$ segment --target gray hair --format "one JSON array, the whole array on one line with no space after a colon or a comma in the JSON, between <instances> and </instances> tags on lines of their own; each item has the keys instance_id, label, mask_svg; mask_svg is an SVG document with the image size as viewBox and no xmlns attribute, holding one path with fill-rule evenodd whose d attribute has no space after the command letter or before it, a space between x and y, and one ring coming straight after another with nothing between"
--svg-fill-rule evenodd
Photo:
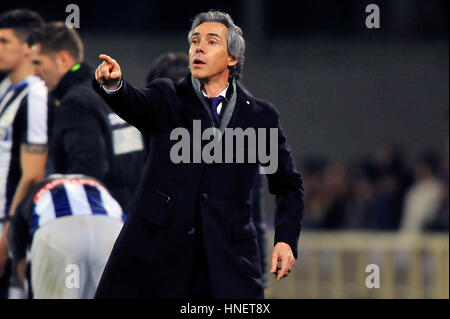
<instances>
[{"instance_id":1,"label":"gray hair","mask_svg":"<svg viewBox=\"0 0 450 319\"><path fill-rule=\"evenodd\" d=\"M189 45L191 42L191 38L194 31L200 24L207 22L216 22L221 23L227 27L228 31L227 38L228 49L228 54L234 58L237 58L237 64L230 68L230 77L240 78L242 72L245 56L244 58L245 48L245 42L241 28L234 24L232 19L229 14L219 11L214 10L210 10L210 11L197 14L194 19L192 24L191 29L188 34L188 39Z\"/></svg>"}]
</instances>

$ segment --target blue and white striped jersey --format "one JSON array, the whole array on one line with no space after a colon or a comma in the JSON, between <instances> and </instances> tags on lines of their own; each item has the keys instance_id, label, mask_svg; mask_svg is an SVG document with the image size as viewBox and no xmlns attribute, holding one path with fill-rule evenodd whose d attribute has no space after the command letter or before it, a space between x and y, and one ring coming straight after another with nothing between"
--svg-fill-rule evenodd
<instances>
[{"instance_id":1,"label":"blue and white striped jersey","mask_svg":"<svg viewBox=\"0 0 450 319\"><path fill-rule=\"evenodd\" d=\"M12 255L19 260L24 257L28 246L32 243L35 232L40 228L59 218L66 218L73 216L99 215L108 218L113 218L119 221L123 222L126 217L121 207L104 186L95 179L84 175L68 175L54 174L49 176L34 186L21 202L18 206L11 222L10 232L8 232L9 240L9 247Z\"/></svg>"},{"instance_id":2,"label":"blue and white striped jersey","mask_svg":"<svg viewBox=\"0 0 450 319\"><path fill-rule=\"evenodd\" d=\"M41 227L55 219L66 216L99 215L104 215L124 221L125 215L121 207L118 203L110 194L102 184L92 179L75 175L52 175L62 177L53 179L41 187L33 196L33 205L31 219L29 222L31 234Z\"/></svg>"},{"instance_id":3,"label":"blue and white striped jersey","mask_svg":"<svg viewBox=\"0 0 450 319\"><path fill-rule=\"evenodd\" d=\"M20 157L20 144L43 145L48 145L49 139L48 134L49 122L48 93L44 82L35 76L29 76L13 86L8 77L0 82L0 219L6 216L21 176Z\"/></svg>"}]
</instances>

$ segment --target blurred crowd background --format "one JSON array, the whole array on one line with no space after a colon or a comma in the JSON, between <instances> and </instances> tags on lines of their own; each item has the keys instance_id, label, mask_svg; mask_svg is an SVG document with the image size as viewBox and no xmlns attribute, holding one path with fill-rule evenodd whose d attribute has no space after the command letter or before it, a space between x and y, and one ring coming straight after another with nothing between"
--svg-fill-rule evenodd
<instances>
[{"instance_id":1,"label":"blurred crowd background","mask_svg":"<svg viewBox=\"0 0 450 319\"><path fill-rule=\"evenodd\" d=\"M247 47L242 84L256 96L270 101L277 106L299 169L304 177L305 194L304 231L363 231L448 232L449 226L449 133L449 77L448 0L342 1L231 0L218 4L205 0L175 3L164 1L144 1L130 0L125 4L119 0L41 2L23 0L18 3L7 1L0 2L0 12L13 8L29 8L38 12L48 21L64 21L69 14L64 11L68 4L75 3L79 6L81 19L78 31L84 42L87 63L98 65L98 54L105 53L115 58L120 64L125 77L133 84L142 87L153 60L162 53L188 50L187 32L194 14L212 8L228 12L243 29ZM368 29L365 25L367 5L373 3L380 7L381 29ZM264 198L266 218L269 228L273 222L274 199L266 189ZM447 276L448 280L448 245L447 241Z\"/></svg>"},{"instance_id":2,"label":"blurred crowd background","mask_svg":"<svg viewBox=\"0 0 450 319\"><path fill-rule=\"evenodd\" d=\"M359 158L354 162L346 164L320 157L310 157L300 162L305 177L306 205L304 227L310 229L343 230L354 230L391 231L399 230L406 231L448 231L449 224L448 181L448 156L432 150L423 151L409 163L400 148L393 144L378 147L372 154L365 157Z\"/></svg>"}]
</instances>

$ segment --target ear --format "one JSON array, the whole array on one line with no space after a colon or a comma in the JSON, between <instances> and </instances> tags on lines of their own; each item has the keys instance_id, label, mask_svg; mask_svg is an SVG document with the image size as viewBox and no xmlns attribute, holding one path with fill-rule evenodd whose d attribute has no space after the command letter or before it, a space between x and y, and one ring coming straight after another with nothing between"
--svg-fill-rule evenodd
<instances>
[{"instance_id":1,"label":"ear","mask_svg":"<svg viewBox=\"0 0 450 319\"><path fill-rule=\"evenodd\" d=\"M26 57L27 57L31 56L32 52L32 51L29 45L25 42L23 45L24 49L24 51L23 51Z\"/></svg>"},{"instance_id":2,"label":"ear","mask_svg":"<svg viewBox=\"0 0 450 319\"><path fill-rule=\"evenodd\" d=\"M61 62L64 65L69 64L73 64L73 59L67 50L62 50L58 52L58 58Z\"/></svg>"},{"instance_id":3,"label":"ear","mask_svg":"<svg viewBox=\"0 0 450 319\"><path fill-rule=\"evenodd\" d=\"M238 58L236 57L229 56L228 65L228 67L232 67L236 65L238 61Z\"/></svg>"}]
</instances>

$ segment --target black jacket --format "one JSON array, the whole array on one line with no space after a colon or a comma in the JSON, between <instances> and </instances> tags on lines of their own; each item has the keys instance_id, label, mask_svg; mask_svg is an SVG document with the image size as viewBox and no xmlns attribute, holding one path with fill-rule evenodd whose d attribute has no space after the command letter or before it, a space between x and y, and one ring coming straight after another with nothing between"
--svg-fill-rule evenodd
<instances>
[{"instance_id":1,"label":"black jacket","mask_svg":"<svg viewBox=\"0 0 450 319\"><path fill-rule=\"evenodd\" d=\"M114 130L120 134L120 129L127 125L118 124L113 112L91 87L91 80L94 72L87 64L81 63L79 68L74 68L64 75L55 90L50 94L54 103L54 127L53 136L50 148L50 165L49 173L72 174L84 174L95 178L103 182L114 197L124 209L135 190L143 169L144 157L143 150L124 153L116 155L114 151Z\"/></svg>"},{"instance_id":2,"label":"black jacket","mask_svg":"<svg viewBox=\"0 0 450 319\"><path fill-rule=\"evenodd\" d=\"M194 120L200 120L202 132L213 124L211 114L200 99L189 76L186 80L179 84L167 79L156 80L146 89L135 89L125 81L119 91L111 95L106 94L97 82L93 81L93 87L107 102L117 114L151 138L149 157L139 188L129 208L130 214L115 244L97 291L97 298L135 297L185 298L189 293L189 283L194 263L194 239L197 231L201 231L213 298L261 298L264 294L262 277L255 226L251 217L251 192L258 169L258 163L182 163L174 164L170 156L171 147L179 140L170 140L170 134L174 128L186 128L192 134ZM277 207L275 217L275 243L281 241L290 244L296 258L303 206L302 176L296 170L284 131L280 125L278 112L272 104L249 96L236 84L236 105L227 128L275 128L278 132L278 169L275 174L268 175L269 191L276 196ZM202 148L209 141L202 141ZM201 223L195 223L198 216Z\"/></svg>"},{"instance_id":3,"label":"black jacket","mask_svg":"<svg viewBox=\"0 0 450 319\"><path fill-rule=\"evenodd\" d=\"M83 63L74 71L70 70L62 78L56 88L51 94L55 105L53 133L50 148L50 158L52 162L54 173L67 174L82 174L94 177L103 182L109 187L111 180L110 170L113 159L112 136L108 118L109 108L90 87L90 80L93 74L91 68Z\"/></svg>"}]
</instances>

